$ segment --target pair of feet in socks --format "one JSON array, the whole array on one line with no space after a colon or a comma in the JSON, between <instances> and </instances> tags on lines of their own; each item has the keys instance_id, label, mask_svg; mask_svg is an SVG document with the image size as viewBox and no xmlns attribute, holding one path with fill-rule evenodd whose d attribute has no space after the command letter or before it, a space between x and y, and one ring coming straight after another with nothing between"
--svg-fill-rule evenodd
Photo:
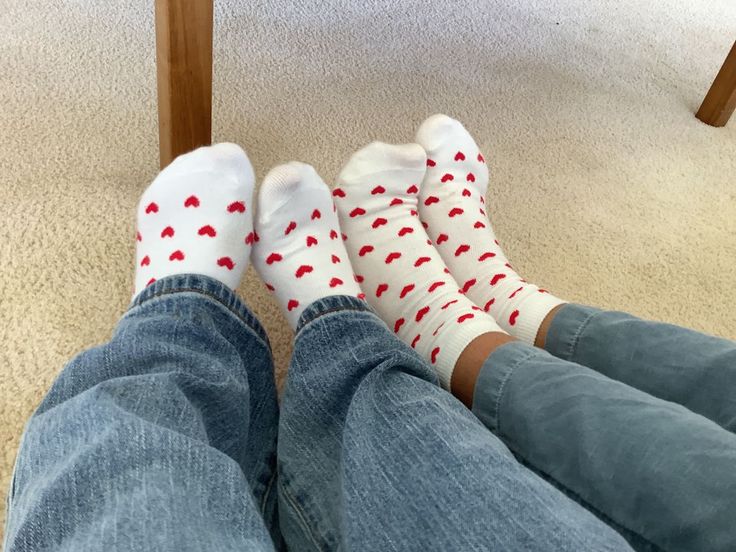
<instances>
[{"instance_id":1,"label":"pair of feet in socks","mask_svg":"<svg viewBox=\"0 0 736 552\"><path fill-rule=\"evenodd\" d=\"M459 122L441 114L427 118L417 132L415 144L393 145L375 142L355 153L344 167L332 192L311 166L294 162L274 168L262 182L254 224L252 199L254 176L249 160L240 147L228 143L200 149L175 159L143 194L138 210L136 294L156 280L173 274L192 273L214 277L235 290L250 260L281 306L291 326L295 328L303 310L314 301L330 295L351 295L367 301L394 332L435 367L443 385L449 389L452 372L461 353L476 337L489 332L505 332L532 345L544 318L563 301L522 279L510 266L494 235L484 207L489 169L474 140Z\"/></svg>"}]
</instances>

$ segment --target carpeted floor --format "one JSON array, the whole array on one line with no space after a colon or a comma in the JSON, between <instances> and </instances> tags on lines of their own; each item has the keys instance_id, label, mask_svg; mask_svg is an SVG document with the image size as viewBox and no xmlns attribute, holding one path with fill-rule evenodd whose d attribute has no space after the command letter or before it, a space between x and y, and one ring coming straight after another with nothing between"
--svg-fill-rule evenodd
<instances>
[{"instance_id":1,"label":"carpeted floor","mask_svg":"<svg viewBox=\"0 0 736 552\"><path fill-rule=\"evenodd\" d=\"M677 323L736 339L736 120L723 130L707 127L692 117L736 35L736 4L731 0L641 2L637 0L517 0L317 2L216 0L214 139L236 141L246 148L260 177L276 163L296 159L312 163L329 183L352 151L372 140L410 142L416 126L430 113L445 112L465 121L487 154L494 175L489 198L494 226L517 270L565 298ZM0 484L6 489L22 428L67 359L83 349L106 340L129 301L132 285L134 208L140 193L157 172L157 144L153 1L55 0L5 0L0 15L0 224L0 300L0 442ZM240 291L267 326L282 376L290 354L290 331L251 270Z\"/></svg>"}]
</instances>

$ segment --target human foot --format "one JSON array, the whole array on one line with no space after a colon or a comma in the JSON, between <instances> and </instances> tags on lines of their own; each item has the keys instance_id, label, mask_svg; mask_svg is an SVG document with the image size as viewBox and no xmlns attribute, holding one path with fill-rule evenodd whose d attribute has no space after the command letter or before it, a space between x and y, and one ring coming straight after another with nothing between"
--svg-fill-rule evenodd
<instances>
[{"instance_id":1,"label":"human foot","mask_svg":"<svg viewBox=\"0 0 736 552\"><path fill-rule=\"evenodd\" d=\"M488 183L488 167L474 140L461 123L444 115L434 115L425 121L418 130L416 140L427 153L427 173L421 185L419 212L421 220L428 225L427 231L452 274L458 281L475 282L466 289L468 297L492 315L504 330L523 341L533 344L542 323L547 315L564 301L521 278L512 268L500 247L487 217L484 204Z\"/></svg>"},{"instance_id":2,"label":"human foot","mask_svg":"<svg viewBox=\"0 0 736 552\"><path fill-rule=\"evenodd\" d=\"M296 328L300 315L308 305L317 300L332 295L351 295L363 298L340 235L339 224L329 189L311 166L296 162L273 168L264 180L259 192L256 231L258 238L253 250L253 264L268 288L274 293L292 328Z\"/></svg>"},{"instance_id":3,"label":"human foot","mask_svg":"<svg viewBox=\"0 0 736 552\"><path fill-rule=\"evenodd\" d=\"M418 218L417 205L419 186L425 171L425 154L417 144L393 145L375 142L354 154L338 176L338 187L333 191L343 232L347 238L345 245L368 301L390 328L434 365L444 386L449 389L453 369L458 358L467 345L482 333L502 331L494 321L466 298L428 238ZM463 282L463 288L471 284Z\"/></svg>"},{"instance_id":4,"label":"human foot","mask_svg":"<svg viewBox=\"0 0 736 552\"><path fill-rule=\"evenodd\" d=\"M244 151L235 144L223 143L208 147L203 147L179 157L163 170L143 193L138 208L136 271L134 297L150 283L167 276L185 273L201 274L220 280L232 289L237 288L249 261L250 247L248 236L252 234L251 204L254 176L251 165Z\"/></svg>"}]
</instances>

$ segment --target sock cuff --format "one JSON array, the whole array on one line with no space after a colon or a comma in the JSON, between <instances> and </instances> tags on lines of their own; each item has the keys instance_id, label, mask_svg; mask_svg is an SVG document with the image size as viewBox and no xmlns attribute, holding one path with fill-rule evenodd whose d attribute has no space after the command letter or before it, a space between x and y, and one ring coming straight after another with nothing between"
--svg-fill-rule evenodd
<instances>
[{"instance_id":1,"label":"sock cuff","mask_svg":"<svg viewBox=\"0 0 736 552\"><path fill-rule=\"evenodd\" d=\"M506 333L491 317L485 317L466 322L461 325L453 325L448 327L448 331L444 332L436 342L441 348L441 353L435 368L443 388L449 391L451 386L451 380L455 365L460 355L475 338L485 333L492 332Z\"/></svg>"},{"instance_id":2,"label":"sock cuff","mask_svg":"<svg viewBox=\"0 0 736 552\"><path fill-rule=\"evenodd\" d=\"M512 334L523 342L533 345L535 341L540 327L542 323L551 310L558 306L568 302L547 293L542 294L536 293L533 298L533 301L527 301L520 303L519 307L523 307L524 316L519 318Z\"/></svg>"}]
</instances>

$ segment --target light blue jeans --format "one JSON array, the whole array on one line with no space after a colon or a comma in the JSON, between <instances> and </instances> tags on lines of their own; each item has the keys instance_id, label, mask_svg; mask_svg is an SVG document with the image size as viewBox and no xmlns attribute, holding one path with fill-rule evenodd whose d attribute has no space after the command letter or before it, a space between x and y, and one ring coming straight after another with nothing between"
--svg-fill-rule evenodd
<instances>
[{"instance_id":1,"label":"light blue jeans","mask_svg":"<svg viewBox=\"0 0 736 552\"><path fill-rule=\"evenodd\" d=\"M736 511L736 469L734 436L703 417L541 351L513 343L494 351L480 375L475 400L476 415L506 441L516 456L453 397L440 389L430 368L386 328L362 301L340 295L313 303L301 316L279 420L269 344L261 325L232 291L215 280L192 275L164 278L140 293L108 343L82 353L68 364L25 429L8 498L6 550L274 550L288 545L290 550L539 550L572 551L629 550L623 536L639 549L732 550L736 538L725 510ZM552 325L549 349L580 333L574 316L568 324ZM733 359L733 343L723 358Z\"/></svg>"}]
</instances>

